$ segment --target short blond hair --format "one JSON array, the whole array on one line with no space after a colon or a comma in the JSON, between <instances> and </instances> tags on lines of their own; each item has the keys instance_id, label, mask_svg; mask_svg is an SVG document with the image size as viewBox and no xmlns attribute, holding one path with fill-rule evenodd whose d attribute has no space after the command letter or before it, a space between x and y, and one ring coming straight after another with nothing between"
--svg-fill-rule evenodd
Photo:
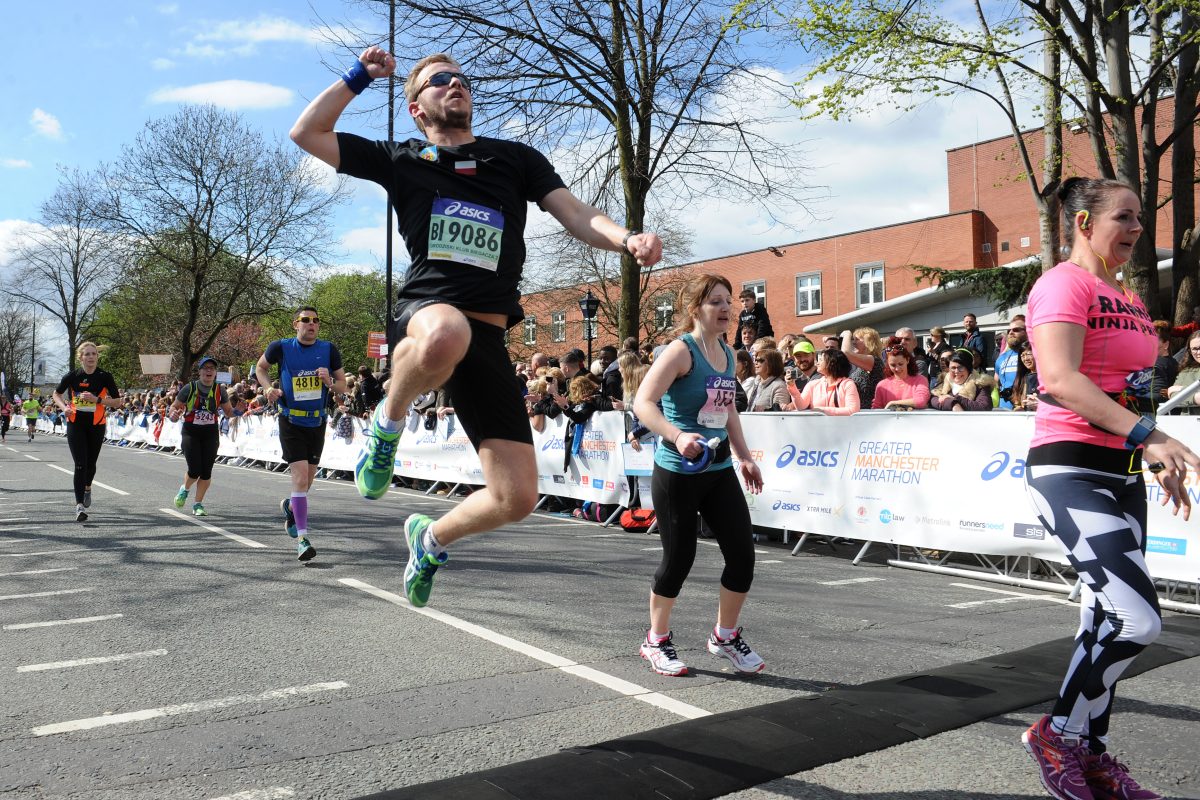
<instances>
[{"instance_id":1,"label":"short blond hair","mask_svg":"<svg viewBox=\"0 0 1200 800\"><path fill-rule=\"evenodd\" d=\"M408 103L414 102L421 87L418 84L418 77L421 71L430 64L441 63L451 64L462 69L461 65L451 56L446 53L435 53L421 59L414 64L404 84L404 93ZM418 119L414 118L414 122L422 133L425 131L423 123Z\"/></svg>"},{"instance_id":2,"label":"short blond hair","mask_svg":"<svg viewBox=\"0 0 1200 800\"><path fill-rule=\"evenodd\" d=\"M81 359L84 349L91 346L97 350L98 354L102 355L103 351L101 347L95 343L90 341L86 341L79 344L76 349L76 357Z\"/></svg>"}]
</instances>

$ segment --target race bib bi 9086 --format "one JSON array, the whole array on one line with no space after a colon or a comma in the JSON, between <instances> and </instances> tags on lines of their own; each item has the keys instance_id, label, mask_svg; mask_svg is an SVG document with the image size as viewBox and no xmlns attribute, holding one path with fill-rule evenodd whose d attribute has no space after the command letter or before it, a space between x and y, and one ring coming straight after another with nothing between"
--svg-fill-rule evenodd
<instances>
[{"instance_id":1,"label":"race bib bi 9086","mask_svg":"<svg viewBox=\"0 0 1200 800\"><path fill-rule=\"evenodd\" d=\"M500 212L484 206L446 198L436 198L433 203L428 242L428 258L433 259L452 261L493 271L497 270L505 219Z\"/></svg>"}]
</instances>

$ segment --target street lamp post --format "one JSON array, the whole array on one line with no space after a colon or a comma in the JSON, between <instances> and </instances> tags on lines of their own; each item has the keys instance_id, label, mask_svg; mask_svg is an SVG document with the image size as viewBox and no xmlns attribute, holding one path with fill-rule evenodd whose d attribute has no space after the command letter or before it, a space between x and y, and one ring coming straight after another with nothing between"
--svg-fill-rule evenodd
<instances>
[{"instance_id":1,"label":"street lamp post","mask_svg":"<svg viewBox=\"0 0 1200 800\"><path fill-rule=\"evenodd\" d=\"M585 333L588 345L588 353L587 368L590 369L592 361L592 342L595 337L593 321L595 317L600 304L600 300L594 297L589 287L584 298L580 299L578 304L584 317Z\"/></svg>"}]
</instances>

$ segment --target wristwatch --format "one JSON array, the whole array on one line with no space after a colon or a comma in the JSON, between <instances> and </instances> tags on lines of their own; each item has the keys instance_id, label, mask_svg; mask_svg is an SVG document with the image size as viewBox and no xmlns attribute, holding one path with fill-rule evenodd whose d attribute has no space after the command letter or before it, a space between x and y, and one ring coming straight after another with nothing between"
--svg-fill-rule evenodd
<instances>
[{"instance_id":1,"label":"wristwatch","mask_svg":"<svg viewBox=\"0 0 1200 800\"><path fill-rule=\"evenodd\" d=\"M1155 419L1152 415L1145 414L1140 417L1138 421L1127 435L1125 445L1127 449L1135 449L1143 445L1146 440L1156 428L1157 424Z\"/></svg>"},{"instance_id":2,"label":"wristwatch","mask_svg":"<svg viewBox=\"0 0 1200 800\"><path fill-rule=\"evenodd\" d=\"M630 238L634 236L639 235L643 232L635 230L629 230L625 235L622 240L621 245L622 250L627 252L628 250L627 245Z\"/></svg>"}]
</instances>

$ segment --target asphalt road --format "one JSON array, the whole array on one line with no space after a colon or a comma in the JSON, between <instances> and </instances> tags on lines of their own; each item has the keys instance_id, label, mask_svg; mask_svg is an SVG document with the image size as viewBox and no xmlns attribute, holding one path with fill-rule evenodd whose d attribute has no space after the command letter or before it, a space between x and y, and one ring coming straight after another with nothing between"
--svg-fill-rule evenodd
<instances>
[{"instance_id":1,"label":"asphalt road","mask_svg":"<svg viewBox=\"0 0 1200 800\"><path fill-rule=\"evenodd\" d=\"M1073 634L1078 610L1058 595L848 561L854 548L838 553L817 544L795 559L779 544L760 545L754 588L743 618L745 638L766 658L767 672L755 679L737 678L703 647L714 618L720 554L706 541L674 615L675 640L692 673L683 679L658 676L636 655L645 624L649 579L658 561L657 539L544 514L457 545L437 577L431 605L421 612L399 599L405 550L399 528L409 512L439 513L455 500L396 490L378 502L363 501L349 481L319 481L309 501L315 560L301 565L279 519L278 502L288 490L286 475L218 465L203 521L176 513L171 500L184 472L182 457L109 446L102 455L89 522L74 523L69 454L62 438L39 436L32 445L11 434L0 464L0 798L241 798L346 798L490 768L721 712L1002 653ZM1045 709L1039 708L826 766L731 796L743 798L1020 798L1044 796L1018 736ZM1113 727L1114 746L1143 782L1174 798L1200 798L1200 770L1194 744L1200 736L1200 665L1192 658L1123 683Z\"/></svg>"}]
</instances>

